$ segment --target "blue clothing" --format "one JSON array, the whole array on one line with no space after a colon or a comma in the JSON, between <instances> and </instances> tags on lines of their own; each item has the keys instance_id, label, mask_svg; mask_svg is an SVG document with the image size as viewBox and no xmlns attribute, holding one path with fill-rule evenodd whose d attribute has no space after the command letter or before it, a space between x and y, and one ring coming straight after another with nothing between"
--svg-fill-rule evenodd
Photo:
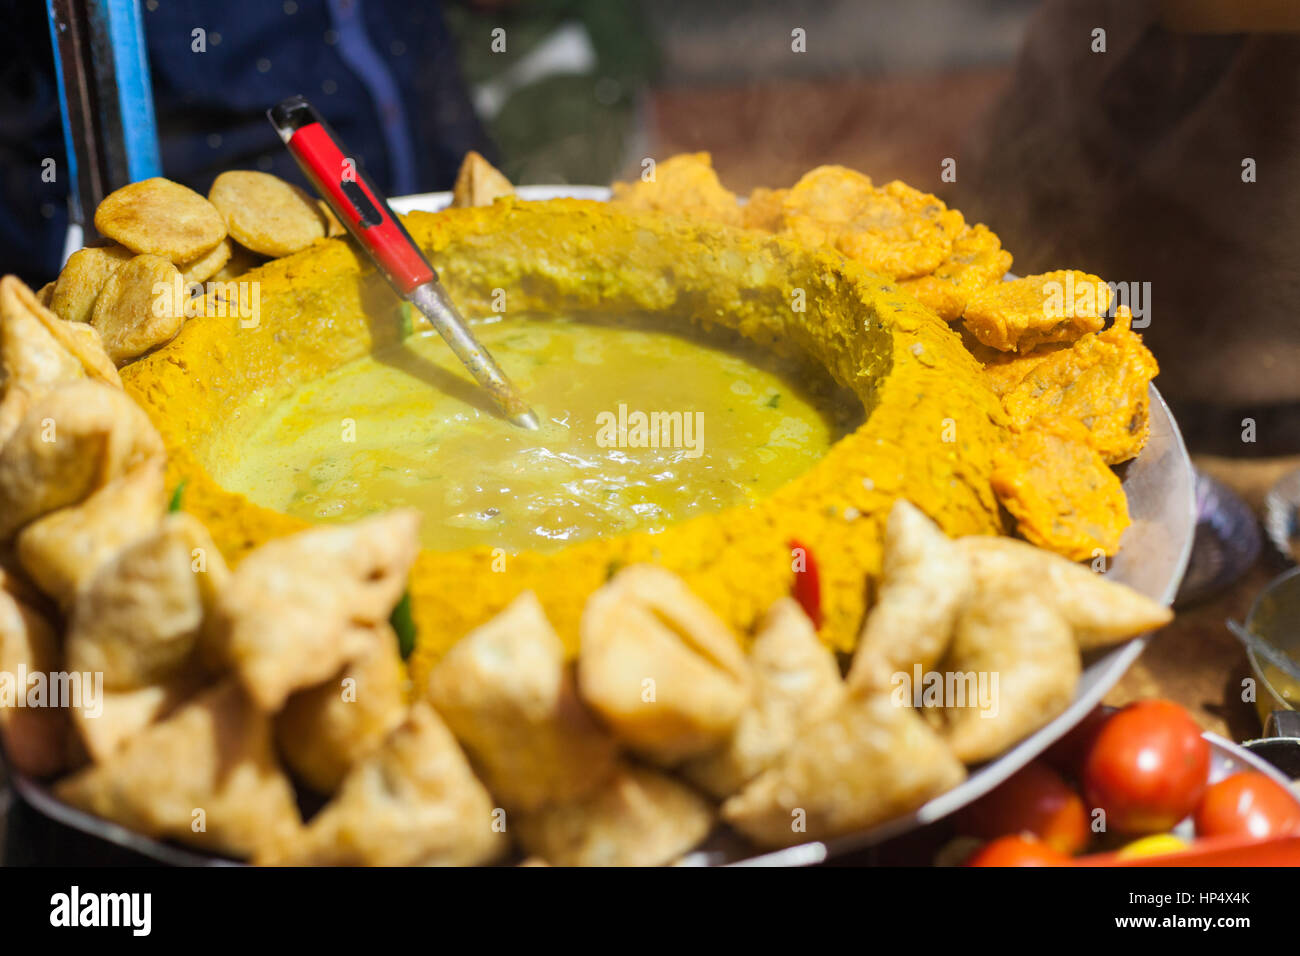
<instances>
[{"instance_id":1,"label":"blue clothing","mask_svg":"<svg viewBox=\"0 0 1300 956\"><path fill-rule=\"evenodd\" d=\"M305 181L265 117L266 108L297 92L310 99L381 188L391 195L450 188L463 153L474 148L493 158L495 153L473 110L458 68L454 46L439 4L393 0L205 0L168 0L142 5L164 174L205 194L218 172L233 168L261 169L305 185ZM39 3L25 3L12 31L0 35L0 131L0 270L17 272L37 286L56 274L66 223L67 182L40 184L41 157L52 156L65 167L48 29Z\"/></svg>"}]
</instances>

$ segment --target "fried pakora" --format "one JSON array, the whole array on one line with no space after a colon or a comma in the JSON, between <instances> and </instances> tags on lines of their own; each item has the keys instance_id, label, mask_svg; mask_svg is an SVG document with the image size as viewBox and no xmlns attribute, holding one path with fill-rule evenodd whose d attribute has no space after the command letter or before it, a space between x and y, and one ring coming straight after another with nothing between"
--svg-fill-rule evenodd
<instances>
[{"instance_id":1,"label":"fried pakora","mask_svg":"<svg viewBox=\"0 0 1300 956\"><path fill-rule=\"evenodd\" d=\"M954 240L951 253L931 274L899 280L898 287L912 295L946 321L954 322L960 319L970 299L977 293L996 282L1000 282L1012 266L1012 255L1002 248L999 237L982 224L966 225Z\"/></svg>"},{"instance_id":2,"label":"fried pakora","mask_svg":"<svg viewBox=\"0 0 1300 956\"><path fill-rule=\"evenodd\" d=\"M785 224L789 232L800 242L817 246L831 246L870 269L897 280L932 273L951 253L954 241L965 225L963 216L935 197L918 191L897 180L875 188L868 177L839 166L821 166L809 172L790 189L783 202Z\"/></svg>"},{"instance_id":3,"label":"fried pakora","mask_svg":"<svg viewBox=\"0 0 1300 956\"><path fill-rule=\"evenodd\" d=\"M1099 277L1076 270L1059 270L1005 282L991 283L969 299L963 314L964 326L980 343L1002 351L1027 352L1040 345L1056 342L1073 342L1085 334L1102 330L1111 299L1111 288Z\"/></svg>"},{"instance_id":4,"label":"fried pakora","mask_svg":"<svg viewBox=\"0 0 1300 956\"><path fill-rule=\"evenodd\" d=\"M1131 312L1122 306L1111 329L1083 336L1069 348L1058 348L1039 355L1035 350L1023 358L991 365L986 369L1014 428L1022 428L1063 419L1083 425L1089 443L1109 465L1135 458L1145 444L1149 433L1149 385L1159 370L1154 357L1131 327Z\"/></svg>"},{"instance_id":5,"label":"fried pakora","mask_svg":"<svg viewBox=\"0 0 1300 956\"><path fill-rule=\"evenodd\" d=\"M611 185L611 204L626 208L721 222L731 225L741 225L742 215L735 194L724 188L712 167L711 156L706 151L692 154L679 154L656 164L652 178L629 183L617 181Z\"/></svg>"},{"instance_id":6,"label":"fried pakora","mask_svg":"<svg viewBox=\"0 0 1300 956\"><path fill-rule=\"evenodd\" d=\"M1120 480L1089 442L1084 426L1068 421L1058 421L1047 424L1036 424L1020 432L1011 434L996 456L990 484L999 501L1016 520L1019 533L1029 542L1077 561L1117 553L1122 535L1130 523L1127 500Z\"/></svg>"}]
</instances>

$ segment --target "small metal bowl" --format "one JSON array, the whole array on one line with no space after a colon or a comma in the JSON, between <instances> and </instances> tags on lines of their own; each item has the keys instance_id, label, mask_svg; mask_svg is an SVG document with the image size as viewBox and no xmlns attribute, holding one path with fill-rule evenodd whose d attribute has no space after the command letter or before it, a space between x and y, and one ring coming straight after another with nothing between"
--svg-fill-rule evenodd
<instances>
[{"instance_id":1,"label":"small metal bowl","mask_svg":"<svg viewBox=\"0 0 1300 956\"><path fill-rule=\"evenodd\" d=\"M1293 562L1300 562L1300 468L1286 473L1272 487L1265 498L1263 524L1268 538L1280 555Z\"/></svg>"},{"instance_id":2,"label":"small metal bowl","mask_svg":"<svg viewBox=\"0 0 1300 956\"><path fill-rule=\"evenodd\" d=\"M1246 630L1264 643L1295 661L1300 662L1300 567L1288 571L1273 580L1255 599L1245 622ZM1257 682L1256 707L1262 724L1266 724L1274 711L1300 709L1300 682L1266 661L1254 649L1247 647L1247 657Z\"/></svg>"}]
</instances>

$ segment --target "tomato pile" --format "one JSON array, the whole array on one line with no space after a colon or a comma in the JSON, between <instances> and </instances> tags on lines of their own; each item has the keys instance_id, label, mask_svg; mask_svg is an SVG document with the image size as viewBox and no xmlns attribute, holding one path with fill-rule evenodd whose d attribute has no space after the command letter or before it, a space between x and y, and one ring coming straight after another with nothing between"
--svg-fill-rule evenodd
<instances>
[{"instance_id":1,"label":"tomato pile","mask_svg":"<svg viewBox=\"0 0 1300 956\"><path fill-rule=\"evenodd\" d=\"M1187 840L1168 832L1190 816L1196 837L1268 837L1300 831L1300 804L1287 789L1263 773L1240 772L1211 785L1209 781L1211 749L1194 720L1181 706L1165 700L1146 700L1111 713L1099 708L1042 756L988 794L956 815L957 833L985 842L965 863L972 866L1068 866L1082 852L1117 850L1122 857L1161 855L1187 848Z\"/></svg>"}]
</instances>

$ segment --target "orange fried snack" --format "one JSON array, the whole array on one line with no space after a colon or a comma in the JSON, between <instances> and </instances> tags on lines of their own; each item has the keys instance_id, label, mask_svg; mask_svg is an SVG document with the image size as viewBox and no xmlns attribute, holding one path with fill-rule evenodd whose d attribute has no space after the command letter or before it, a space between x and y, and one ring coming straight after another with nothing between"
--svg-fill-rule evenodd
<instances>
[{"instance_id":1,"label":"orange fried snack","mask_svg":"<svg viewBox=\"0 0 1300 956\"><path fill-rule=\"evenodd\" d=\"M711 164L711 156L707 151L673 156L657 164L652 181L616 182L611 185L611 203L633 209L721 222L740 226L742 214L734 194L722 186Z\"/></svg>"},{"instance_id":2,"label":"orange fried snack","mask_svg":"<svg viewBox=\"0 0 1300 956\"><path fill-rule=\"evenodd\" d=\"M742 210L742 224L747 228L776 233L784 228L784 201L789 189L772 189L757 187L751 193L746 204Z\"/></svg>"},{"instance_id":3,"label":"orange fried snack","mask_svg":"<svg viewBox=\"0 0 1300 956\"><path fill-rule=\"evenodd\" d=\"M1127 501L1119 479L1088 441L1082 426L1060 421L1036 425L1013 435L997 455L991 485L1002 506L1016 519L1018 532L1031 543L1076 561L1089 560L1101 553L1112 555L1118 551L1122 534L1130 523Z\"/></svg>"},{"instance_id":4,"label":"orange fried snack","mask_svg":"<svg viewBox=\"0 0 1300 956\"><path fill-rule=\"evenodd\" d=\"M964 227L953 243L951 254L931 274L898 281L899 287L912 295L946 321L953 322L960 319L970 298L991 284L1000 281L1012 266L1012 255L1002 248L1000 238L983 224Z\"/></svg>"},{"instance_id":5,"label":"orange fried snack","mask_svg":"<svg viewBox=\"0 0 1300 956\"><path fill-rule=\"evenodd\" d=\"M1000 395L1012 426L1020 429L1063 420L1079 424L1085 429L1087 442L1110 465L1133 459L1143 448L1149 433L1149 384L1158 372L1156 359L1131 328L1131 313L1126 306L1118 308L1115 324L1107 331L1085 335L1070 347L1047 347L1024 356L1008 356L985 367L991 387Z\"/></svg>"},{"instance_id":6,"label":"orange fried snack","mask_svg":"<svg viewBox=\"0 0 1300 956\"><path fill-rule=\"evenodd\" d=\"M1001 351L1025 352L1043 344L1074 341L1084 334L1101 330L1111 297L1109 286L1098 277L1076 270L1059 270L1002 283L991 284L973 296L967 304L963 316L966 327L979 342Z\"/></svg>"},{"instance_id":7,"label":"orange fried snack","mask_svg":"<svg viewBox=\"0 0 1300 956\"><path fill-rule=\"evenodd\" d=\"M872 270L896 279L915 277L931 273L944 262L966 223L960 212L948 208L942 201L896 180L876 189L867 176L841 166L820 166L805 174L786 196L783 204L786 229L799 241L813 245L830 245Z\"/></svg>"}]
</instances>

